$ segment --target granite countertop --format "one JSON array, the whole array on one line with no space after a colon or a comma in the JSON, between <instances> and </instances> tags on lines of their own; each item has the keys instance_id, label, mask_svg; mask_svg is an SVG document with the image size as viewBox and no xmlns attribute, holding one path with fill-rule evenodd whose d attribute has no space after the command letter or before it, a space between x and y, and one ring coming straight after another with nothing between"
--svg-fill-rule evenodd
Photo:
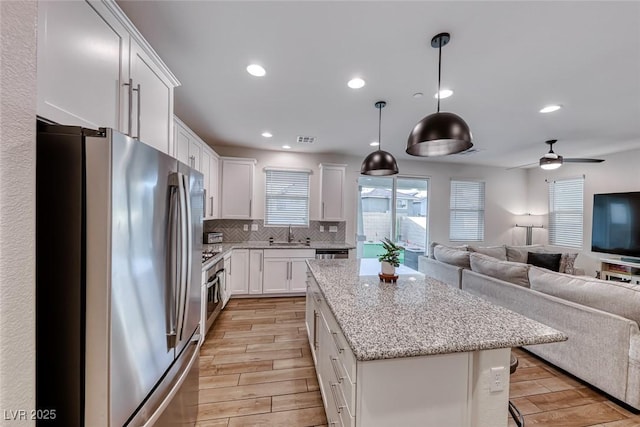
<instances>
[{"instance_id":1,"label":"granite countertop","mask_svg":"<svg viewBox=\"0 0 640 427\"><path fill-rule=\"evenodd\" d=\"M397 283L380 283L378 276L360 276L360 260L307 260L308 265L355 356L360 361L441 354L512 347L566 341L566 335L545 325L470 294L418 273L413 275L401 275Z\"/></svg>"},{"instance_id":2,"label":"granite countertop","mask_svg":"<svg viewBox=\"0 0 640 427\"><path fill-rule=\"evenodd\" d=\"M212 258L203 263L202 267L203 271L209 268L225 256L230 251L234 249L319 249L355 249L354 245L343 242L338 243L320 242L311 242L309 246L303 245L297 245L293 246L287 245L278 245L278 242L271 245L266 241L250 241L246 242L234 242L215 244L203 244L203 250L213 250L220 253Z\"/></svg>"}]
</instances>

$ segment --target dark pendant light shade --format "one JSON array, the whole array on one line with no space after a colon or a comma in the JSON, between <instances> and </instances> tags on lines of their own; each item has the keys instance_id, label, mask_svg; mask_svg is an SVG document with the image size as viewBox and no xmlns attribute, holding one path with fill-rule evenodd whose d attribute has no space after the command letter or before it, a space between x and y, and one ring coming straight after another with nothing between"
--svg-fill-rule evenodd
<instances>
[{"instance_id":1,"label":"dark pendant light shade","mask_svg":"<svg viewBox=\"0 0 640 427\"><path fill-rule=\"evenodd\" d=\"M450 41L450 33L440 33L431 39L431 46L439 49L437 112L427 116L417 123L411 132L408 140L406 152L411 155L418 156L438 156L458 153L467 150L473 146L470 129L464 120L456 114L448 112L440 112L441 53L441 48Z\"/></svg>"},{"instance_id":2,"label":"dark pendant light shade","mask_svg":"<svg viewBox=\"0 0 640 427\"><path fill-rule=\"evenodd\" d=\"M375 151L369 154L364 160L361 167L361 174L365 175L380 176L394 175L398 173L398 168L396 160L391 154L380 149L381 145L381 111L386 105L386 101L379 101L375 103L375 107L379 109L379 127L378 150Z\"/></svg>"}]
</instances>

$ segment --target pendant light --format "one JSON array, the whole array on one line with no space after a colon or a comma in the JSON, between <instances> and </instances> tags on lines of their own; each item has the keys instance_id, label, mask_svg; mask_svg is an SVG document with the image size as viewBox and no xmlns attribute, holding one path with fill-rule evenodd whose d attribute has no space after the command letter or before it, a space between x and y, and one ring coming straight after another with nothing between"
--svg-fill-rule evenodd
<instances>
[{"instance_id":1,"label":"pendant light","mask_svg":"<svg viewBox=\"0 0 640 427\"><path fill-rule=\"evenodd\" d=\"M380 149L381 147L381 111L386 105L386 101L379 101L375 103L375 107L379 109L379 125L378 150L375 151L369 154L364 160L361 167L361 174L366 175L381 176L398 174L398 167L395 158L389 153Z\"/></svg>"},{"instance_id":2,"label":"pendant light","mask_svg":"<svg viewBox=\"0 0 640 427\"><path fill-rule=\"evenodd\" d=\"M470 129L463 119L458 115L448 112L440 112L441 55L442 48L450 41L450 33L439 33L431 39L431 47L439 49L438 72L437 112L427 116L416 124L409 136L406 151L410 155L427 157L454 154L467 150L473 146Z\"/></svg>"}]
</instances>

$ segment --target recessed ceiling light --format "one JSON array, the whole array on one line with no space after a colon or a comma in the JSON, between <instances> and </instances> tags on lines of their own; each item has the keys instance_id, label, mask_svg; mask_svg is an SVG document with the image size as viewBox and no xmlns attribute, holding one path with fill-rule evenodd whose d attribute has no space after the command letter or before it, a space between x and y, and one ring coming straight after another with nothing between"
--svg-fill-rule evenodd
<instances>
[{"instance_id":1,"label":"recessed ceiling light","mask_svg":"<svg viewBox=\"0 0 640 427\"><path fill-rule=\"evenodd\" d=\"M379 142L375 141L372 142L368 145L373 146L379 146Z\"/></svg>"},{"instance_id":2,"label":"recessed ceiling light","mask_svg":"<svg viewBox=\"0 0 640 427\"><path fill-rule=\"evenodd\" d=\"M440 95L440 99L444 99L450 97L453 93L453 91L449 89L443 89L439 91ZM438 93L436 93L435 95L434 93L434 98L438 99Z\"/></svg>"},{"instance_id":3,"label":"recessed ceiling light","mask_svg":"<svg viewBox=\"0 0 640 427\"><path fill-rule=\"evenodd\" d=\"M273 135L269 132L263 132L261 135L266 138L271 138Z\"/></svg>"},{"instance_id":4,"label":"recessed ceiling light","mask_svg":"<svg viewBox=\"0 0 640 427\"><path fill-rule=\"evenodd\" d=\"M252 75L257 77L261 77L265 75L266 73L265 69L261 66L257 64L250 64L246 69L248 73Z\"/></svg>"},{"instance_id":5,"label":"recessed ceiling light","mask_svg":"<svg viewBox=\"0 0 640 427\"><path fill-rule=\"evenodd\" d=\"M560 105L550 105L546 106L538 111L541 113L547 113L554 112L562 108L562 106Z\"/></svg>"},{"instance_id":6,"label":"recessed ceiling light","mask_svg":"<svg viewBox=\"0 0 640 427\"><path fill-rule=\"evenodd\" d=\"M422 92L417 92L413 94L413 97L416 98L420 98L424 95L423 94Z\"/></svg>"},{"instance_id":7,"label":"recessed ceiling light","mask_svg":"<svg viewBox=\"0 0 640 427\"><path fill-rule=\"evenodd\" d=\"M285 149L291 149L291 146L287 145L283 145L282 148Z\"/></svg>"},{"instance_id":8,"label":"recessed ceiling light","mask_svg":"<svg viewBox=\"0 0 640 427\"><path fill-rule=\"evenodd\" d=\"M352 79L347 83L349 87L353 89L357 89L361 88L365 86L365 82L363 79L359 78L355 78L353 79Z\"/></svg>"}]
</instances>

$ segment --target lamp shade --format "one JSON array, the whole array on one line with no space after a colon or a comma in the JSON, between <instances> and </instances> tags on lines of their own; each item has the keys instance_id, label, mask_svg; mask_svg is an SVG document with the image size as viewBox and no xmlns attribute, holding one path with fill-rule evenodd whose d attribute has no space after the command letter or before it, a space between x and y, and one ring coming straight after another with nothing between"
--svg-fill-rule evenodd
<instances>
[{"instance_id":1,"label":"lamp shade","mask_svg":"<svg viewBox=\"0 0 640 427\"><path fill-rule=\"evenodd\" d=\"M536 215L526 213L528 214L516 215L515 218L515 225L518 227L543 227L543 215Z\"/></svg>"},{"instance_id":2,"label":"lamp shade","mask_svg":"<svg viewBox=\"0 0 640 427\"><path fill-rule=\"evenodd\" d=\"M364 160L361 167L361 174L366 175L378 176L393 175L398 173L398 167L395 158L388 152L382 150L378 150L369 154Z\"/></svg>"},{"instance_id":3,"label":"lamp shade","mask_svg":"<svg viewBox=\"0 0 640 427\"><path fill-rule=\"evenodd\" d=\"M453 113L447 112L436 112L425 117L415 125L409 136L407 146L406 152L411 155L418 156L440 156L458 153L467 150L473 146L470 129L464 120L459 116Z\"/></svg>"}]
</instances>

